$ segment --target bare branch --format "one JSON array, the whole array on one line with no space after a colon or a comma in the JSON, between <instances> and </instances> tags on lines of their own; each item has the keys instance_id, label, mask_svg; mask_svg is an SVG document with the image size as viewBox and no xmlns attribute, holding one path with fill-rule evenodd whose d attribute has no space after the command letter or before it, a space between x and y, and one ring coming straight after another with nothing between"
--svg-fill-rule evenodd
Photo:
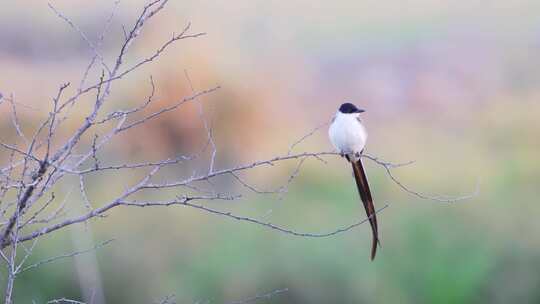
<instances>
[{"instance_id":1,"label":"bare branch","mask_svg":"<svg viewBox=\"0 0 540 304\"><path fill-rule=\"evenodd\" d=\"M220 86L217 86L210 89L204 90L192 95L192 96L183 99L172 105L168 107L163 108L143 118L129 124L117 130L121 132L141 124L158 116L164 113L169 112L176 109L185 103L194 100L198 97L209 94L216 91L216 90L220 89Z\"/></svg>"},{"instance_id":2,"label":"bare branch","mask_svg":"<svg viewBox=\"0 0 540 304\"><path fill-rule=\"evenodd\" d=\"M201 102L197 102L198 106L199 114L199 116L203 123L205 131L207 132L207 137L208 141L212 148L212 151L210 163L208 172L211 173L214 171L214 167L217 150L215 142L213 136L213 132L211 128L209 125L207 120L204 114L203 107ZM184 70L185 76L188 82L192 92L192 94L195 94L195 90L192 83L188 73L187 70Z\"/></svg>"},{"instance_id":3,"label":"bare branch","mask_svg":"<svg viewBox=\"0 0 540 304\"><path fill-rule=\"evenodd\" d=\"M33 264L27 266L23 268L18 271L19 274L39 267L43 265L55 262L62 259L69 258L84 254L98 249L107 245L115 240L116 239L110 239L105 241L104 241L90 248L83 250L60 255L43 260Z\"/></svg>"},{"instance_id":4,"label":"bare branch","mask_svg":"<svg viewBox=\"0 0 540 304\"><path fill-rule=\"evenodd\" d=\"M194 204L189 202L189 200L185 200L184 202L180 202L179 204L188 206L208 212L214 214L234 219L239 221L243 221L252 223L281 232L287 234L300 237L321 238L333 236L348 231L361 225L369 220L369 218L364 219L356 223L349 225L345 227L339 228L327 233L307 233L297 232L290 229L281 227L276 225L269 222L263 222L250 217L238 216L233 214L229 212L225 212L210 208L200 205ZM382 207L375 211L375 212L372 216L380 212L385 209L390 205L387 204Z\"/></svg>"},{"instance_id":5,"label":"bare branch","mask_svg":"<svg viewBox=\"0 0 540 304\"><path fill-rule=\"evenodd\" d=\"M12 110L11 112L12 122L14 126L18 136L22 138L26 143L28 143L28 139L26 137L23 133L19 123L19 118L18 120L17 112L14 100L13 94L12 93L8 99L11 105Z\"/></svg>"},{"instance_id":6,"label":"bare branch","mask_svg":"<svg viewBox=\"0 0 540 304\"><path fill-rule=\"evenodd\" d=\"M54 127L55 127L55 122L58 109L58 104L61 97L62 93L70 84L71 83L66 83L62 85L61 85L55 98L53 98L53 111L50 115L49 132L48 131L46 154L44 158L44 162L47 162L50 151L50 145L52 140Z\"/></svg>"},{"instance_id":7,"label":"bare branch","mask_svg":"<svg viewBox=\"0 0 540 304\"><path fill-rule=\"evenodd\" d=\"M111 74L115 74L119 67L121 66L124 55L126 54L129 47L134 40L139 34L145 22L159 12L164 7L168 0L155 0L145 5L140 15L137 19L133 27L127 36L124 43L121 48L118 56L116 60L115 68ZM158 6L152 10L149 10L155 6Z\"/></svg>"},{"instance_id":8,"label":"bare branch","mask_svg":"<svg viewBox=\"0 0 540 304\"><path fill-rule=\"evenodd\" d=\"M328 125L330 123L328 122L325 123L320 125L314 128L309 132L293 143L289 148L287 155L290 155L296 146L298 145L313 135L322 128Z\"/></svg>"},{"instance_id":9,"label":"bare branch","mask_svg":"<svg viewBox=\"0 0 540 304\"><path fill-rule=\"evenodd\" d=\"M18 202L16 210L11 217L8 223L0 235L0 244L8 244L12 241L7 240L15 224L19 220L19 216L23 213L22 212L26 207L27 203L35 188L35 184L31 184L33 185L28 186L22 195ZM46 169L46 166L44 162L42 162L37 172L33 177L33 181L36 182L40 180ZM2 246L3 249L6 246Z\"/></svg>"},{"instance_id":10,"label":"bare branch","mask_svg":"<svg viewBox=\"0 0 540 304\"><path fill-rule=\"evenodd\" d=\"M97 48L89 39L84 32L67 17L56 9L51 3L48 3L48 7L60 18L66 22L71 28L75 30L88 45L94 54L95 57L99 58L100 61L102 65L109 73L110 74L111 72L103 57L100 53Z\"/></svg>"},{"instance_id":11,"label":"bare branch","mask_svg":"<svg viewBox=\"0 0 540 304\"><path fill-rule=\"evenodd\" d=\"M456 202L470 199L478 195L479 191L479 183L477 182L476 186L474 191L468 194L459 196L428 195L414 190L406 186L399 180L395 177L391 170L391 169L395 168L409 165L415 162L413 161L396 164L383 161L376 157L367 154L361 155L367 158L382 166L385 170L390 179L403 190L408 193L421 199L434 201L442 203L452 203Z\"/></svg>"},{"instance_id":12,"label":"bare branch","mask_svg":"<svg viewBox=\"0 0 540 304\"><path fill-rule=\"evenodd\" d=\"M45 203L44 203L42 207L34 213L34 215L29 218L26 222L19 226L21 227L21 228L28 224L33 222L36 217L50 205L55 199L56 198L54 192L52 192L50 197L48 201Z\"/></svg>"},{"instance_id":13,"label":"bare branch","mask_svg":"<svg viewBox=\"0 0 540 304\"><path fill-rule=\"evenodd\" d=\"M202 32L194 34L185 34L190 29L191 25L189 22L188 24L181 33L177 35L173 33L172 38L165 42L160 48L156 50L154 54L148 57L119 74L115 79L110 79L110 81L120 78L129 73L137 69L143 65L147 63L151 62L157 58L172 44L177 41L192 38L198 38L207 34Z\"/></svg>"},{"instance_id":14,"label":"bare branch","mask_svg":"<svg viewBox=\"0 0 540 304\"><path fill-rule=\"evenodd\" d=\"M277 289L263 294L257 295L253 297L242 300L231 302L228 304L246 304L253 303L257 302L261 300L268 300L274 297L282 294L288 292L288 288L283 288L281 289Z\"/></svg>"},{"instance_id":15,"label":"bare branch","mask_svg":"<svg viewBox=\"0 0 540 304\"><path fill-rule=\"evenodd\" d=\"M47 302L49 304L85 304L87 303L83 302L66 298L60 298L58 299L54 299Z\"/></svg>"},{"instance_id":16,"label":"bare branch","mask_svg":"<svg viewBox=\"0 0 540 304\"><path fill-rule=\"evenodd\" d=\"M171 295L166 296L158 302L156 302L154 303L161 304L176 304L175 299L175 295L173 294Z\"/></svg>"},{"instance_id":17,"label":"bare branch","mask_svg":"<svg viewBox=\"0 0 540 304\"><path fill-rule=\"evenodd\" d=\"M79 175L79 183L81 195L83 199L84 205L86 209L90 210L92 209L91 204L88 198L84 184L84 179L83 175Z\"/></svg>"},{"instance_id":18,"label":"bare branch","mask_svg":"<svg viewBox=\"0 0 540 304\"><path fill-rule=\"evenodd\" d=\"M155 86L154 81L152 76L150 76L151 90L151 92L146 101L141 105L131 109L127 110L118 110L110 113L103 119L95 123L98 124L102 124L114 119L125 116L144 110L153 100L153 99L155 92Z\"/></svg>"},{"instance_id":19,"label":"bare branch","mask_svg":"<svg viewBox=\"0 0 540 304\"><path fill-rule=\"evenodd\" d=\"M114 170L133 169L137 169L150 167L154 167L158 165L163 165L163 166L182 163L187 160L192 160L194 157L186 156L177 156L179 157L152 162L139 163L129 164L125 164L105 166L100 166L96 168L95 166L91 168L78 171L68 171L68 173L84 175L90 173L101 171Z\"/></svg>"}]
</instances>

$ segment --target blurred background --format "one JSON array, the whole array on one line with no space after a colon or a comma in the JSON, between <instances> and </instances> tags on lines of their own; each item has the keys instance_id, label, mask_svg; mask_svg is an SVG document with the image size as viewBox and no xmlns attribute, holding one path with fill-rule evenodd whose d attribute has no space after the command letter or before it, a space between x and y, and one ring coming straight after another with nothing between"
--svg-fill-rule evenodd
<instances>
[{"instance_id":1,"label":"blurred background","mask_svg":"<svg viewBox=\"0 0 540 304\"><path fill-rule=\"evenodd\" d=\"M173 1L147 26L128 56L130 64L153 53L161 44L191 21L193 32L207 32L207 36L179 42L152 63L115 84L107 109L140 104L150 91L149 76L153 76L156 86L156 109L192 94L184 72L188 71L196 91L219 85L223 88L201 100L213 126L218 152L216 165L219 169L287 153L290 145L317 126L329 121L339 105L346 99L365 109L364 120L370 135L367 152L393 162L416 161L394 172L405 185L423 193L459 195L473 192L478 180L481 193L470 200L446 204L422 200L400 190L380 167L368 161L366 165L376 206L391 205L378 215L382 245L375 262L369 262L370 238L369 225L329 238L301 238L181 207L112 210L106 218L50 235L38 243L32 261L88 247L114 237L116 241L90 254L49 264L20 276L15 285L16 301L43 303L50 299L64 297L99 303L148 303L174 293L178 303L226 303L285 287L289 291L261 303L509 303L540 303L540 222L539 188L540 173L540 60L540 2L532 0L514 1L331 1L241 1ZM92 55L85 42L40 0L4 3L0 11L0 93L16 98L21 123L29 134L50 109L51 100L62 82L78 83ZM327 164L309 159L284 197L246 193L241 201L208 204L305 232L328 232L364 218L349 167L342 159L329 158ZM153 160L193 151L206 136L195 107L188 105L124 135L100 154L103 162ZM51 2L95 41L115 4L111 1L61 1ZM101 50L111 63L122 41L122 24L131 27L144 1L121 1ZM116 174L88 178L88 193L96 206L124 187L131 176ZM295 166L293 162L249 172L244 177L262 189L273 189L285 183ZM325 127L294 149L298 152L331 150ZM9 105L0 104L1 140L16 142L9 116ZM84 211L78 195L69 196L74 184L65 183L56 195L69 198L72 215ZM80 107L66 123L65 135L69 135L88 109ZM195 164L201 172L209 165L206 161ZM238 185L228 185L236 191L247 192ZM101 72L93 69L93 79Z\"/></svg>"}]
</instances>

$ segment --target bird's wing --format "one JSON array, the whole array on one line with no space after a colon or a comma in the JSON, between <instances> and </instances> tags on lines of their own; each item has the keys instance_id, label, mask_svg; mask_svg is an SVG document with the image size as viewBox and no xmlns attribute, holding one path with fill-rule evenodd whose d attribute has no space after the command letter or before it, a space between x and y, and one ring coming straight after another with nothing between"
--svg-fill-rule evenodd
<instances>
[{"instance_id":1,"label":"bird's wing","mask_svg":"<svg viewBox=\"0 0 540 304\"><path fill-rule=\"evenodd\" d=\"M378 231L376 215L374 206L373 201L369 187L368 181L360 158L356 161L351 161L358 190L360 196L362 201L371 226L373 235L371 255L371 260L375 259L377 245L379 241L378 238Z\"/></svg>"}]
</instances>

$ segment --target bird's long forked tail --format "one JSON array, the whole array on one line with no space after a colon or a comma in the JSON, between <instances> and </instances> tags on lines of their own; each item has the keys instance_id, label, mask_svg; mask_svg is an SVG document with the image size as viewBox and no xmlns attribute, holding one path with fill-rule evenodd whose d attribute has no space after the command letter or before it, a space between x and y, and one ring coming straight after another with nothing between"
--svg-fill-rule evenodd
<instances>
[{"instance_id":1,"label":"bird's long forked tail","mask_svg":"<svg viewBox=\"0 0 540 304\"><path fill-rule=\"evenodd\" d=\"M355 179L359 194L362 201L371 226L373 236L371 254L371 261L375 258L378 242L379 244L378 233L378 229L375 209L366 174L362 164L361 157L357 161L351 160L350 161L352 165Z\"/></svg>"}]
</instances>

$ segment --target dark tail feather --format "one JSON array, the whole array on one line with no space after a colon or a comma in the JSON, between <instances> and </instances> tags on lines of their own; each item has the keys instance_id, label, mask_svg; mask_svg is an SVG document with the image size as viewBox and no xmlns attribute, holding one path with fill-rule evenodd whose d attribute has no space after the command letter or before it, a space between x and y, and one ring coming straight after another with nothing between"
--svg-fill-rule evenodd
<instances>
[{"instance_id":1,"label":"dark tail feather","mask_svg":"<svg viewBox=\"0 0 540 304\"><path fill-rule=\"evenodd\" d=\"M379 242L378 235L378 229L376 215L374 206L373 201L369 187L368 181L360 158L356 161L351 161L355 178L358 190L360 196L362 201L372 229L373 238L372 242L371 259L372 260L375 258L377 246Z\"/></svg>"}]
</instances>

